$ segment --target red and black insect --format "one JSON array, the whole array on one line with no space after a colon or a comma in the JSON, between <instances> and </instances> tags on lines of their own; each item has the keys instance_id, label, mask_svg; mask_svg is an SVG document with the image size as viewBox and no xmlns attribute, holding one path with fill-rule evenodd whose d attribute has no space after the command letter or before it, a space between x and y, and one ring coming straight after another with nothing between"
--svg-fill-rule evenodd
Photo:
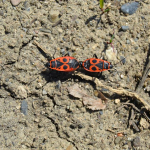
<instances>
[{"instance_id":1,"label":"red and black insect","mask_svg":"<svg viewBox=\"0 0 150 150\"><path fill-rule=\"evenodd\" d=\"M56 58L51 60L49 64L49 68L53 69L54 70L66 72L71 72L76 70L80 67L83 67L86 71L93 72L101 72L112 69L113 67L111 63L107 61L100 59L98 59L96 55L93 56L96 58L92 58L86 59L86 60L82 62L78 62L74 57L67 56L61 57Z\"/></svg>"},{"instance_id":2,"label":"red and black insect","mask_svg":"<svg viewBox=\"0 0 150 150\"><path fill-rule=\"evenodd\" d=\"M86 71L93 72L101 72L112 69L113 67L113 66L110 62L100 59L98 59L96 55L95 56L94 54L95 58L91 58L87 59L86 60L82 62L82 66Z\"/></svg>"},{"instance_id":3,"label":"red and black insect","mask_svg":"<svg viewBox=\"0 0 150 150\"><path fill-rule=\"evenodd\" d=\"M73 57L67 56L63 56L65 57L59 57L54 59L50 61L49 68L53 69L54 70L67 72L71 72L74 71L80 67L78 66L80 66L78 61Z\"/></svg>"}]
</instances>

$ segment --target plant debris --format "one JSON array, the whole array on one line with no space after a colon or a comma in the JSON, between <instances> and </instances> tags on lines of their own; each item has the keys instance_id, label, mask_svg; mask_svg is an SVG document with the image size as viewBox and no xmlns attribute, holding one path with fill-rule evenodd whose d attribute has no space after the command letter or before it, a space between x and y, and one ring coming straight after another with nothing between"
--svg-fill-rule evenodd
<instances>
[{"instance_id":1,"label":"plant debris","mask_svg":"<svg viewBox=\"0 0 150 150\"><path fill-rule=\"evenodd\" d=\"M100 99L96 99L88 95L87 94L85 90L82 90L80 89L78 84L76 84L68 88L69 94L77 98L82 98L83 102L84 105L89 109L94 110L98 110L105 109L106 107L106 103L103 104L102 99L98 98ZM105 100L106 102L106 97ZM104 96L103 97L104 99Z\"/></svg>"},{"instance_id":2,"label":"plant debris","mask_svg":"<svg viewBox=\"0 0 150 150\"><path fill-rule=\"evenodd\" d=\"M122 88L115 89L109 86L103 84L103 82L102 84L100 80L96 78L93 80L93 77L88 76L81 73L79 73L75 74L83 79L93 81L96 85L97 87L100 86L103 88L108 89L110 91L115 93L119 95L126 96L136 99L141 102L142 105L149 111L150 111L150 106L144 99L140 97L137 93L128 91Z\"/></svg>"}]
</instances>

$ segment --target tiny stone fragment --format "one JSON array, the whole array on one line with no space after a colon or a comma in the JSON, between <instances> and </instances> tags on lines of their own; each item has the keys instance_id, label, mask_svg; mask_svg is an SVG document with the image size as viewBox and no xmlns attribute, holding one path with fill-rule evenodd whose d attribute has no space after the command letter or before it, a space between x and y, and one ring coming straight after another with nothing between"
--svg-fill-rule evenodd
<instances>
[{"instance_id":1,"label":"tiny stone fragment","mask_svg":"<svg viewBox=\"0 0 150 150\"><path fill-rule=\"evenodd\" d=\"M126 61L125 57L121 56L120 55L120 60L121 60L124 65Z\"/></svg>"},{"instance_id":2,"label":"tiny stone fragment","mask_svg":"<svg viewBox=\"0 0 150 150\"><path fill-rule=\"evenodd\" d=\"M122 75L121 73L120 78L123 79L124 77L123 73Z\"/></svg>"},{"instance_id":3,"label":"tiny stone fragment","mask_svg":"<svg viewBox=\"0 0 150 150\"><path fill-rule=\"evenodd\" d=\"M23 0L11 0L12 5L15 6L19 5L22 1Z\"/></svg>"},{"instance_id":4,"label":"tiny stone fragment","mask_svg":"<svg viewBox=\"0 0 150 150\"><path fill-rule=\"evenodd\" d=\"M149 85L145 87L144 90L148 92L150 92L150 85Z\"/></svg>"},{"instance_id":5,"label":"tiny stone fragment","mask_svg":"<svg viewBox=\"0 0 150 150\"><path fill-rule=\"evenodd\" d=\"M99 112L100 115L103 115L103 111L101 109Z\"/></svg>"},{"instance_id":6,"label":"tiny stone fragment","mask_svg":"<svg viewBox=\"0 0 150 150\"><path fill-rule=\"evenodd\" d=\"M59 21L59 11L53 10L51 10L49 16L49 18L52 23L57 23L55 22Z\"/></svg>"},{"instance_id":7,"label":"tiny stone fragment","mask_svg":"<svg viewBox=\"0 0 150 150\"><path fill-rule=\"evenodd\" d=\"M130 28L127 26L122 26L121 29L124 31L126 31Z\"/></svg>"},{"instance_id":8,"label":"tiny stone fragment","mask_svg":"<svg viewBox=\"0 0 150 150\"><path fill-rule=\"evenodd\" d=\"M62 55L65 55L65 49L61 49L60 52Z\"/></svg>"},{"instance_id":9,"label":"tiny stone fragment","mask_svg":"<svg viewBox=\"0 0 150 150\"><path fill-rule=\"evenodd\" d=\"M58 89L62 88L61 87L61 81L59 79L56 83L56 84L55 88Z\"/></svg>"},{"instance_id":10,"label":"tiny stone fragment","mask_svg":"<svg viewBox=\"0 0 150 150\"><path fill-rule=\"evenodd\" d=\"M130 44L130 40L126 40L126 43L129 44Z\"/></svg>"},{"instance_id":11,"label":"tiny stone fragment","mask_svg":"<svg viewBox=\"0 0 150 150\"><path fill-rule=\"evenodd\" d=\"M116 61L117 60L116 55L117 57L117 50L114 48L110 47L106 50L105 54L106 53L107 60L110 61Z\"/></svg>"},{"instance_id":12,"label":"tiny stone fragment","mask_svg":"<svg viewBox=\"0 0 150 150\"><path fill-rule=\"evenodd\" d=\"M150 126L148 122L147 122L145 118L141 118L140 123L141 127L145 128L143 129L148 129Z\"/></svg>"},{"instance_id":13,"label":"tiny stone fragment","mask_svg":"<svg viewBox=\"0 0 150 150\"><path fill-rule=\"evenodd\" d=\"M139 6L139 3L137 2L133 2L131 3L127 3L121 6L121 10L123 13L131 15L134 14Z\"/></svg>"},{"instance_id":14,"label":"tiny stone fragment","mask_svg":"<svg viewBox=\"0 0 150 150\"><path fill-rule=\"evenodd\" d=\"M44 90L42 91L43 95L46 95L48 93Z\"/></svg>"},{"instance_id":15,"label":"tiny stone fragment","mask_svg":"<svg viewBox=\"0 0 150 150\"><path fill-rule=\"evenodd\" d=\"M27 115L28 105L26 101L27 100L23 100L21 104L21 112L25 115Z\"/></svg>"},{"instance_id":16,"label":"tiny stone fragment","mask_svg":"<svg viewBox=\"0 0 150 150\"><path fill-rule=\"evenodd\" d=\"M27 98L27 92L24 86L18 86L15 90L16 99L17 98L21 98L19 99L23 98Z\"/></svg>"},{"instance_id":17,"label":"tiny stone fragment","mask_svg":"<svg viewBox=\"0 0 150 150\"><path fill-rule=\"evenodd\" d=\"M116 104L120 103L120 99L115 99L115 104Z\"/></svg>"},{"instance_id":18,"label":"tiny stone fragment","mask_svg":"<svg viewBox=\"0 0 150 150\"><path fill-rule=\"evenodd\" d=\"M114 142L116 145L120 143L122 139L122 138L118 136L117 138L116 136L116 140L115 138Z\"/></svg>"},{"instance_id":19,"label":"tiny stone fragment","mask_svg":"<svg viewBox=\"0 0 150 150\"><path fill-rule=\"evenodd\" d=\"M140 147L140 139L141 138L137 137L133 140L133 146L136 147Z\"/></svg>"}]
</instances>

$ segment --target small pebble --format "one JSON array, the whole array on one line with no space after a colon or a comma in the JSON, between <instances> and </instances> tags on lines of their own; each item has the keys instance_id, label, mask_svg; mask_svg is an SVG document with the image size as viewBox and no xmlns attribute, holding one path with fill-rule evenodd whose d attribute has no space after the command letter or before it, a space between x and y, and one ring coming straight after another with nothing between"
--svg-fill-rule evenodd
<instances>
[{"instance_id":1,"label":"small pebble","mask_svg":"<svg viewBox=\"0 0 150 150\"><path fill-rule=\"evenodd\" d=\"M12 5L15 6L19 5L22 1L23 0L11 0Z\"/></svg>"},{"instance_id":2,"label":"small pebble","mask_svg":"<svg viewBox=\"0 0 150 150\"><path fill-rule=\"evenodd\" d=\"M46 95L48 93L44 90L42 91L43 95Z\"/></svg>"},{"instance_id":3,"label":"small pebble","mask_svg":"<svg viewBox=\"0 0 150 150\"><path fill-rule=\"evenodd\" d=\"M94 5L90 4L89 6L89 10L94 10Z\"/></svg>"},{"instance_id":4,"label":"small pebble","mask_svg":"<svg viewBox=\"0 0 150 150\"><path fill-rule=\"evenodd\" d=\"M121 73L120 78L123 79L124 77L123 73L122 75Z\"/></svg>"},{"instance_id":5,"label":"small pebble","mask_svg":"<svg viewBox=\"0 0 150 150\"><path fill-rule=\"evenodd\" d=\"M65 49L61 49L60 52L62 55L65 55Z\"/></svg>"},{"instance_id":6,"label":"small pebble","mask_svg":"<svg viewBox=\"0 0 150 150\"><path fill-rule=\"evenodd\" d=\"M36 119L33 121L38 123L39 121L39 119L38 118L34 118Z\"/></svg>"},{"instance_id":7,"label":"small pebble","mask_svg":"<svg viewBox=\"0 0 150 150\"><path fill-rule=\"evenodd\" d=\"M107 89L103 88L100 90L104 92L105 91L110 91Z\"/></svg>"},{"instance_id":8,"label":"small pebble","mask_svg":"<svg viewBox=\"0 0 150 150\"><path fill-rule=\"evenodd\" d=\"M9 78L6 78L5 81L8 82L9 80Z\"/></svg>"},{"instance_id":9,"label":"small pebble","mask_svg":"<svg viewBox=\"0 0 150 150\"><path fill-rule=\"evenodd\" d=\"M98 97L99 92L96 90L94 90L94 96Z\"/></svg>"},{"instance_id":10,"label":"small pebble","mask_svg":"<svg viewBox=\"0 0 150 150\"><path fill-rule=\"evenodd\" d=\"M80 124L78 126L79 129L84 128L84 125Z\"/></svg>"},{"instance_id":11,"label":"small pebble","mask_svg":"<svg viewBox=\"0 0 150 150\"><path fill-rule=\"evenodd\" d=\"M144 89L145 91L150 92L150 86L146 86Z\"/></svg>"},{"instance_id":12,"label":"small pebble","mask_svg":"<svg viewBox=\"0 0 150 150\"><path fill-rule=\"evenodd\" d=\"M16 98L21 98L19 99L23 98L21 99L27 98L27 92L24 86L18 86L15 91Z\"/></svg>"},{"instance_id":13,"label":"small pebble","mask_svg":"<svg viewBox=\"0 0 150 150\"><path fill-rule=\"evenodd\" d=\"M123 147L122 148L126 150L129 149L128 146L129 145L123 145Z\"/></svg>"},{"instance_id":14,"label":"small pebble","mask_svg":"<svg viewBox=\"0 0 150 150\"><path fill-rule=\"evenodd\" d=\"M133 146L136 147L140 147L140 139L141 138L137 137L133 140Z\"/></svg>"},{"instance_id":15,"label":"small pebble","mask_svg":"<svg viewBox=\"0 0 150 150\"><path fill-rule=\"evenodd\" d=\"M145 118L141 118L140 122L140 126L144 128L144 129L148 129L150 126L148 122L147 122Z\"/></svg>"},{"instance_id":16,"label":"small pebble","mask_svg":"<svg viewBox=\"0 0 150 150\"><path fill-rule=\"evenodd\" d=\"M138 38L135 38L134 41L137 42L138 40Z\"/></svg>"},{"instance_id":17,"label":"small pebble","mask_svg":"<svg viewBox=\"0 0 150 150\"><path fill-rule=\"evenodd\" d=\"M85 85L85 89L89 89L89 85Z\"/></svg>"},{"instance_id":18,"label":"small pebble","mask_svg":"<svg viewBox=\"0 0 150 150\"><path fill-rule=\"evenodd\" d=\"M73 15L72 17L72 21L74 21L79 17L77 15Z\"/></svg>"},{"instance_id":19,"label":"small pebble","mask_svg":"<svg viewBox=\"0 0 150 150\"><path fill-rule=\"evenodd\" d=\"M23 5L25 10L27 11L31 11L30 10L29 4L26 0Z\"/></svg>"},{"instance_id":20,"label":"small pebble","mask_svg":"<svg viewBox=\"0 0 150 150\"><path fill-rule=\"evenodd\" d=\"M50 12L49 18L52 23L55 23L59 21L59 11L53 10L51 11Z\"/></svg>"},{"instance_id":21,"label":"small pebble","mask_svg":"<svg viewBox=\"0 0 150 150\"><path fill-rule=\"evenodd\" d=\"M135 46L134 49L137 50L138 48L138 46Z\"/></svg>"},{"instance_id":22,"label":"small pebble","mask_svg":"<svg viewBox=\"0 0 150 150\"><path fill-rule=\"evenodd\" d=\"M117 51L114 47L114 49L111 47L109 47L106 51L105 53L108 61L113 61L111 60L116 61L117 60L116 55L117 57Z\"/></svg>"},{"instance_id":23,"label":"small pebble","mask_svg":"<svg viewBox=\"0 0 150 150\"><path fill-rule=\"evenodd\" d=\"M131 15L134 14L139 6L139 3L137 2L133 2L131 3L127 3L121 6L121 10L123 13Z\"/></svg>"},{"instance_id":24,"label":"small pebble","mask_svg":"<svg viewBox=\"0 0 150 150\"><path fill-rule=\"evenodd\" d=\"M137 35L138 40L141 36L141 34L137 34Z\"/></svg>"},{"instance_id":25,"label":"small pebble","mask_svg":"<svg viewBox=\"0 0 150 150\"><path fill-rule=\"evenodd\" d=\"M66 109L69 110L70 108L70 106L67 106Z\"/></svg>"},{"instance_id":26,"label":"small pebble","mask_svg":"<svg viewBox=\"0 0 150 150\"><path fill-rule=\"evenodd\" d=\"M62 88L61 87L61 81L59 79L56 83L56 84L55 88L58 89Z\"/></svg>"},{"instance_id":27,"label":"small pebble","mask_svg":"<svg viewBox=\"0 0 150 150\"><path fill-rule=\"evenodd\" d=\"M57 29L59 33L62 33L63 32L62 28L59 28Z\"/></svg>"},{"instance_id":28,"label":"small pebble","mask_svg":"<svg viewBox=\"0 0 150 150\"><path fill-rule=\"evenodd\" d=\"M99 114L102 115L103 115L103 111L99 111Z\"/></svg>"},{"instance_id":29,"label":"small pebble","mask_svg":"<svg viewBox=\"0 0 150 150\"><path fill-rule=\"evenodd\" d=\"M68 52L68 56L72 56L72 53L70 52Z\"/></svg>"},{"instance_id":30,"label":"small pebble","mask_svg":"<svg viewBox=\"0 0 150 150\"><path fill-rule=\"evenodd\" d=\"M99 127L100 130L103 130L104 127L102 123L101 123Z\"/></svg>"},{"instance_id":31,"label":"small pebble","mask_svg":"<svg viewBox=\"0 0 150 150\"><path fill-rule=\"evenodd\" d=\"M145 19L145 17L143 16L141 16L141 19Z\"/></svg>"},{"instance_id":32,"label":"small pebble","mask_svg":"<svg viewBox=\"0 0 150 150\"><path fill-rule=\"evenodd\" d=\"M122 138L118 136L114 141L115 144L119 144L121 142Z\"/></svg>"},{"instance_id":33,"label":"small pebble","mask_svg":"<svg viewBox=\"0 0 150 150\"><path fill-rule=\"evenodd\" d=\"M126 40L126 43L129 44L130 44L130 40Z\"/></svg>"},{"instance_id":34,"label":"small pebble","mask_svg":"<svg viewBox=\"0 0 150 150\"><path fill-rule=\"evenodd\" d=\"M42 32L49 33L51 33L51 30L43 28L38 29Z\"/></svg>"},{"instance_id":35,"label":"small pebble","mask_svg":"<svg viewBox=\"0 0 150 150\"><path fill-rule=\"evenodd\" d=\"M129 26L123 26L120 28L124 31L127 31L129 28Z\"/></svg>"},{"instance_id":36,"label":"small pebble","mask_svg":"<svg viewBox=\"0 0 150 150\"><path fill-rule=\"evenodd\" d=\"M126 60L124 56L120 56L120 59L123 64L125 64Z\"/></svg>"},{"instance_id":37,"label":"small pebble","mask_svg":"<svg viewBox=\"0 0 150 150\"><path fill-rule=\"evenodd\" d=\"M4 15L4 11L2 10L0 10L0 16L3 16Z\"/></svg>"},{"instance_id":38,"label":"small pebble","mask_svg":"<svg viewBox=\"0 0 150 150\"><path fill-rule=\"evenodd\" d=\"M67 40L63 37L62 40L65 41Z\"/></svg>"},{"instance_id":39,"label":"small pebble","mask_svg":"<svg viewBox=\"0 0 150 150\"><path fill-rule=\"evenodd\" d=\"M21 112L25 115L27 115L28 105L26 101L27 100L23 100L21 104Z\"/></svg>"},{"instance_id":40,"label":"small pebble","mask_svg":"<svg viewBox=\"0 0 150 150\"><path fill-rule=\"evenodd\" d=\"M115 104L116 104L120 103L120 99L115 99Z\"/></svg>"}]
</instances>

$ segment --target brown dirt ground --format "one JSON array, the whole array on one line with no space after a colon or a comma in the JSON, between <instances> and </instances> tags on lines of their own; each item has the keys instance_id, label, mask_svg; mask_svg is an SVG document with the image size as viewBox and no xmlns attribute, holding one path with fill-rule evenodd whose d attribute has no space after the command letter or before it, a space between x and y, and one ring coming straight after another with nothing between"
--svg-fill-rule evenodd
<instances>
[{"instance_id":1,"label":"brown dirt ground","mask_svg":"<svg viewBox=\"0 0 150 150\"><path fill-rule=\"evenodd\" d=\"M111 60L113 65L120 60L120 56L125 57L125 64L119 63L115 65L117 71L113 70L103 72L100 79L104 84L113 88L117 88L121 87L129 91L134 91L140 80L147 62L147 58L150 53L149 45L150 41L150 0L139 1L141 5L133 15L124 15L120 10L120 6L129 1L128 0L114 1L106 0L105 6L111 2L111 11L100 16L101 12L98 0L59 0L45 0L41 1L33 0L24 1L14 8L10 2L4 0L0 2L0 85L0 144L2 149L21 150L27 149L54 150L80 150L123 149L137 149L146 150L150 149L150 125L142 115L130 106L126 106L116 113L116 110L124 103L128 101L142 111L141 105L135 99L110 93L105 89L95 87L92 81L87 81L75 75L68 74L47 69L46 65L47 59L42 52L33 42L35 40L47 51L52 54L56 51L55 57L59 57L69 52L70 56L74 57L80 61L90 58L95 54L100 58L108 59L105 52L108 47L111 47L107 43L111 38L114 30L115 32L115 37L113 41L113 45L117 51L117 60ZM76 83L91 96L94 97L95 92L100 89L105 94L109 95L109 100L106 108L102 111L92 111L86 108L79 99L69 95L67 88ZM52 12L58 10L61 23L55 26L50 17ZM23 99L28 103L28 111L26 116L20 110ZM143 90L139 94L149 103L149 93ZM150 74L143 85L146 87L150 86ZM129 118L134 110L133 121L134 125L129 125ZM121 26L129 26L129 30L125 32L121 31ZM115 103L118 98L120 102ZM100 17L99 25L97 24ZM94 75L85 73L87 75Z\"/></svg>"}]
</instances>

